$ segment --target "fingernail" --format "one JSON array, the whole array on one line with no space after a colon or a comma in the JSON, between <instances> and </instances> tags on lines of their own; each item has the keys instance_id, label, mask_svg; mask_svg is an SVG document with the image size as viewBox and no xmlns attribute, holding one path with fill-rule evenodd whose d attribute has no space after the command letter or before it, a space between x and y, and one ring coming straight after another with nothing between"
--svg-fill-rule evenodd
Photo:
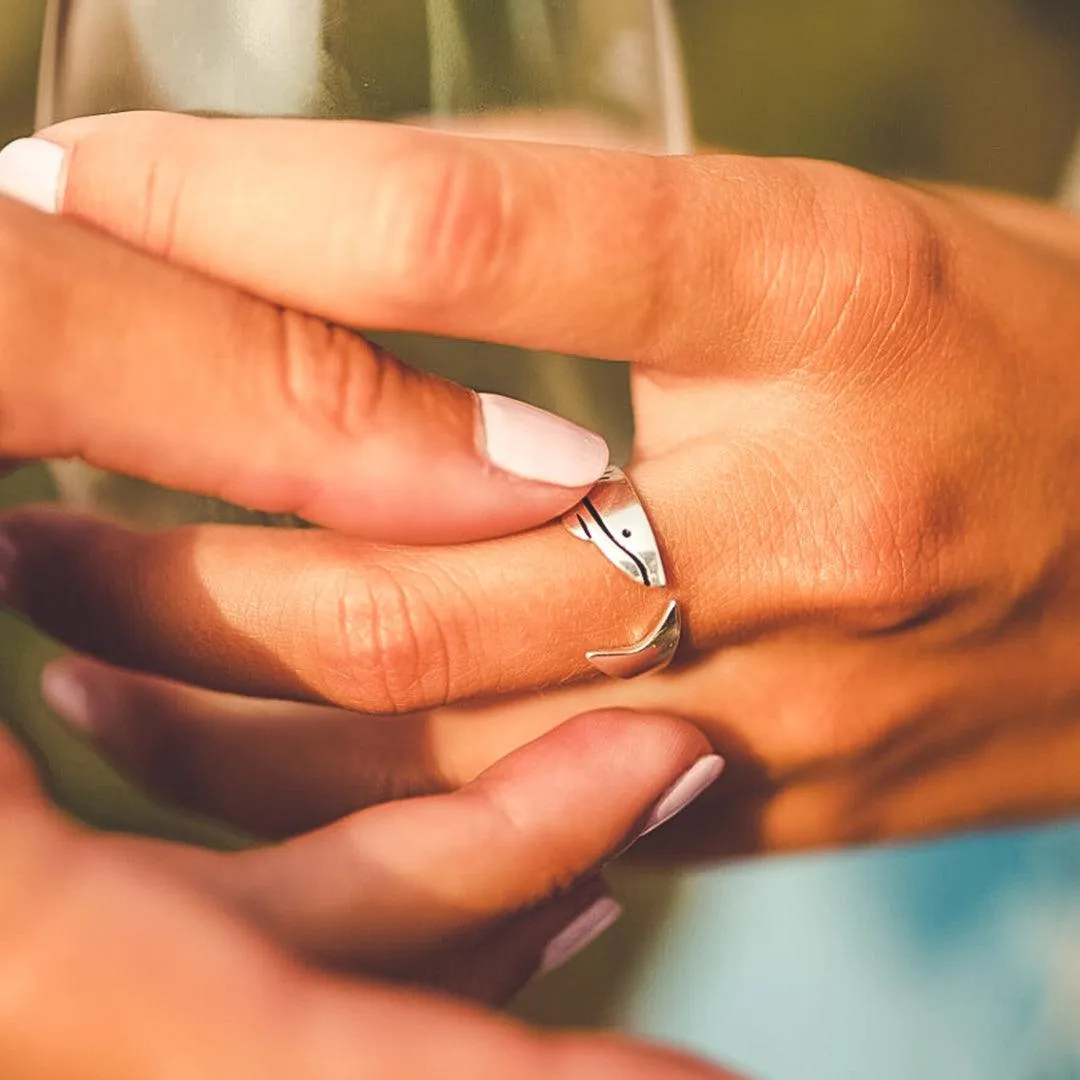
<instances>
[{"instance_id":1,"label":"fingernail","mask_svg":"<svg viewBox=\"0 0 1080 1080\"><path fill-rule=\"evenodd\" d=\"M16 199L46 213L55 214L59 209L62 183L68 154L65 148L42 139L24 138L12 142L0 152L0 194Z\"/></svg>"},{"instance_id":2,"label":"fingernail","mask_svg":"<svg viewBox=\"0 0 1080 1080\"><path fill-rule=\"evenodd\" d=\"M43 701L59 716L74 727L87 732L93 729L97 713L90 690L85 681L63 659L49 664L44 668L41 678L41 692Z\"/></svg>"},{"instance_id":3,"label":"fingernail","mask_svg":"<svg viewBox=\"0 0 1080 1080\"><path fill-rule=\"evenodd\" d=\"M537 975L541 977L563 966L593 943L615 924L623 913L621 906L613 898L604 896L576 918L549 942L542 956Z\"/></svg>"},{"instance_id":4,"label":"fingernail","mask_svg":"<svg viewBox=\"0 0 1080 1080\"><path fill-rule=\"evenodd\" d=\"M668 790L657 802L635 839L641 839L678 815L703 794L720 776L724 767L724 760L715 754L700 759L678 780Z\"/></svg>"},{"instance_id":5,"label":"fingernail","mask_svg":"<svg viewBox=\"0 0 1080 1080\"><path fill-rule=\"evenodd\" d=\"M483 393L478 395L483 427L483 452L496 468L520 478L571 488L586 487L596 482L607 468L610 456L608 446L603 438L571 422L523 402L503 396Z\"/></svg>"}]
</instances>

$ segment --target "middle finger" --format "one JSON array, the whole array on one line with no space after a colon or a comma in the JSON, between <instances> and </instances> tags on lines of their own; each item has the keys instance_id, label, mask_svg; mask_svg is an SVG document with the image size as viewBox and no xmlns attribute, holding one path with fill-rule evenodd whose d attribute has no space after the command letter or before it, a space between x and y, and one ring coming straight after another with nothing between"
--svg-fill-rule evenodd
<instances>
[{"instance_id":1,"label":"middle finger","mask_svg":"<svg viewBox=\"0 0 1080 1080\"><path fill-rule=\"evenodd\" d=\"M329 532L199 526L161 533L141 533L49 511L25 510L8 517L0 530L11 551L6 599L54 636L81 651L111 662L227 692L284 699L329 701L366 714L408 713L458 701L561 684L593 674L586 652L634 644L654 627L672 594L645 588L613 569L595 549L556 525L503 541L430 550L377 546ZM661 462L642 465L636 478L650 509L685 619L684 643L702 649L769 612L788 565L763 538L760 552L750 552L740 530L706 529L699 475Z\"/></svg>"}]
</instances>

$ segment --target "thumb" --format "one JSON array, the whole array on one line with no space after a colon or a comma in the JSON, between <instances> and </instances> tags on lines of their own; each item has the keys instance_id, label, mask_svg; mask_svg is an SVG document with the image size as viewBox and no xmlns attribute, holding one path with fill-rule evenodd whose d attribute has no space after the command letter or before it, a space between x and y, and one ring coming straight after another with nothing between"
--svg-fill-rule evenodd
<instances>
[{"instance_id":1,"label":"thumb","mask_svg":"<svg viewBox=\"0 0 1080 1080\"><path fill-rule=\"evenodd\" d=\"M265 511L296 514L322 525L381 541L432 543L473 540L525 530L567 510L603 472L609 455L603 439L551 415L503 397L477 394L407 367L347 329L272 304L134 251L78 225L51 220L0 198L0 275L5 281L0 329L0 385L5 399L5 423L0 431L0 459L78 456L96 466ZM14 194L47 210L63 169L63 151L39 140L22 140L0 153L0 194Z\"/></svg>"}]
</instances>

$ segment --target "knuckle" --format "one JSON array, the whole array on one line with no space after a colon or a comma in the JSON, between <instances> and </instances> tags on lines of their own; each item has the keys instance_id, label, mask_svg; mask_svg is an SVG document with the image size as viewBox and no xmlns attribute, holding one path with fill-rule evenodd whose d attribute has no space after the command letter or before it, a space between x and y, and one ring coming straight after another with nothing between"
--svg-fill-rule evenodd
<instances>
[{"instance_id":1,"label":"knuckle","mask_svg":"<svg viewBox=\"0 0 1080 1080\"><path fill-rule=\"evenodd\" d=\"M642 298L631 318L631 327L626 327L627 312L621 305L618 314L621 335L627 334L643 354L660 357L676 355L681 334L670 314L679 307L679 297L685 281L685 266L691 258L682 224L689 216L686 205L688 198L687 170L693 171L694 165L660 157L643 159L637 163L641 179L641 197L634 202L634 229L626 229L624 258L642 282L635 292Z\"/></svg>"},{"instance_id":2,"label":"knuckle","mask_svg":"<svg viewBox=\"0 0 1080 1080\"><path fill-rule=\"evenodd\" d=\"M963 519L959 488L946 477L927 476L915 470L905 473L902 467L889 468L867 473L849 489L841 519L847 523L834 537L835 585L845 593L847 610L864 630L891 630L927 620L946 610L960 585L947 575L948 551Z\"/></svg>"},{"instance_id":3,"label":"knuckle","mask_svg":"<svg viewBox=\"0 0 1080 1080\"><path fill-rule=\"evenodd\" d=\"M514 885L518 891L514 897L499 896L501 906L523 907L557 895L572 885L587 867L582 865L580 830L567 823L561 832L544 826L532 815L524 814L519 810L511 785L501 782L486 782L482 779L461 791L459 795L472 801L479 811L476 818L486 835L486 843L480 846L485 850L517 853L528 870L515 878Z\"/></svg>"},{"instance_id":4,"label":"knuckle","mask_svg":"<svg viewBox=\"0 0 1080 1080\"><path fill-rule=\"evenodd\" d=\"M316 592L315 640L323 692L331 699L364 711L382 714L403 712L446 704L455 696L453 639L420 580L400 572L371 564L336 574Z\"/></svg>"},{"instance_id":5,"label":"knuckle","mask_svg":"<svg viewBox=\"0 0 1080 1080\"><path fill-rule=\"evenodd\" d=\"M275 315L277 322L272 367L277 383L277 396L288 413L319 434L352 441L368 433L381 412L388 384L395 375L400 379L400 366L392 358L346 329L289 309L279 309Z\"/></svg>"},{"instance_id":6,"label":"knuckle","mask_svg":"<svg viewBox=\"0 0 1080 1080\"><path fill-rule=\"evenodd\" d=\"M895 183L864 177L865 194L853 211L855 245L849 256L853 272L850 288L853 355L870 362L864 366L868 377L878 378L907 362L912 351L924 346L933 336L955 294L952 249L943 228L916 195Z\"/></svg>"},{"instance_id":7,"label":"knuckle","mask_svg":"<svg viewBox=\"0 0 1080 1080\"><path fill-rule=\"evenodd\" d=\"M862 210L860 264L869 267L881 323L891 331L926 331L930 317L955 294L952 249L942 226L916 194L897 184L871 180L874 196L866 200Z\"/></svg>"},{"instance_id":8,"label":"knuckle","mask_svg":"<svg viewBox=\"0 0 1080 1080\"><path fill-rule=\"evenodd\" d=\"M767 309L788 327L799 326L798 347L811 359L827 352L827 363L833 367L837 356L847 356L850 362L902 354L920 335L931 331L953 288L952 248L941 224L915 190L836 163L798 161L781 165L776 179L784 194L771 200L784 209L773 217L758 265L758 288ZM796 249L791 237L802 237Z\"/></svg>"},{"instance_id":9,"label":"knuckle","mask_svg":"<svg viewBox=\"0 0 1080 1080\"><path fill-rule=\"evenodd\" d=\"M769 446L758 455L757 470L770 513L762 516L772 540L762 543L770 564L778 566L780 593L791 616L821 616L857 631L884 631L922 621L946 610L967 588L960 551L968 514L963 485L952 473L906 458L898 448L864 432L838 430L834 417L813 430ZM803 465L793 465L792 447L802 447ZM805 453L806 440L811 440L818 451L813 459Z\"/></svg>"},{"instance_id":10,"label":"knuckle","mask_svg":"<svg viewBox=\"0 0 1080 1080\"><path fill-rule=\"evenodd\" d=\"M132 220L136 222L135 242L145 250L168 261L176 254L178 226L183 190L183 173L164 156L150 152L144 165L141 196L136 200Z\"/></svg>"},{"instance_id":11,"label":"knuckle","mask_svg":"<svg viewBox=\"0 0 1080 1080\"><path fill-rule=\"evenodd\" d=\"M406 307L433 310L449 309L482 296L499 277L520 232L522 218L498 160L480 147L462 145L453 147L427 148L409 156L400 170L388 170L386 181L386 207L382 216L389 287L394 297Z\"/></svg>"}]
</instances>

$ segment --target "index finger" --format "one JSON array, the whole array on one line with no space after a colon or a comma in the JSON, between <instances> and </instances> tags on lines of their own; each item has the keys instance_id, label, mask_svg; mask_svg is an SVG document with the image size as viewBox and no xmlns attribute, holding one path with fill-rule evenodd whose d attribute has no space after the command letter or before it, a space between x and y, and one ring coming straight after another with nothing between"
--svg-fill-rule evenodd
<instances>
[{"instance_id":1,"label":"index finger","mask_svg":"<svg viewBox=\"0 0 1080 1080\"><path fill-rule=\"evenodd\" d=\"M435 334L614 359L699 365L701 349L714 357L757 331L767 341L762 308L787 308L774 289L778 260L814 259L823 231L840 234L834 223L822 231L820 210L833 217L854 212L852 186L873 183L852 171L844 182L818 186L814 172L835 167L729 157L677 158L446 135L404 126L333 121L218 120L145 113L70 121L42 133L69 151L62 210L154 252L224 278L273 300L355 326Z\"/></svg>"},{"instance_id":2,"label":"index finger","mask_svg":"<svg viewBox=\"0 0 1080 1080\"><path fill-rule=\"evenodd\" d=\"M430 543L487 537L534 526L568 508L601 475L609 457L603 439L531 406L494 395L478 395L450 382L413 370L345 328L275 305L138 251L74 222L54 220L0 197L0 459L79 457L93 465L265 512L286 513L371 538ZM11 157L0 159L0 192L11 189Z\"/></svg>"}]
</instances>

